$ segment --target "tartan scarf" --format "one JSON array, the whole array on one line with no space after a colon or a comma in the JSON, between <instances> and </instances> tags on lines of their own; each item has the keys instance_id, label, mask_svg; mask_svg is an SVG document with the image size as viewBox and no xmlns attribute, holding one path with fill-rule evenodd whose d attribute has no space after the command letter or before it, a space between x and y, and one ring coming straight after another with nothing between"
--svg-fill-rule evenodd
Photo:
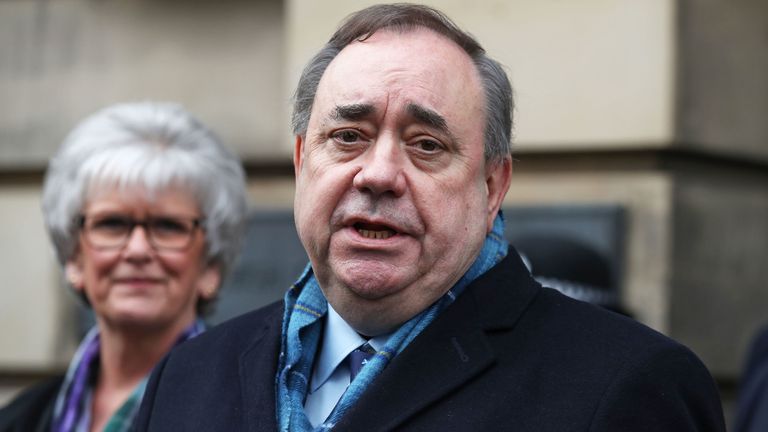
<instances>
[{"instance_id":1,"label":"tartan scarf","mask_svg":"<svg viewBox=\"0 0 768 432\"><path fill-rule=\"evenodd\" d=\"M391 359L402 351L438 314L452 303L471 282L494 266L507 255L508 245L503 235L504 229L503 216L499 210L491 231L486 237L480 253L468 270L450 290L429 307L406 322L390 336L384 347L375 354L350 384L327 419L314 430L303 410L315 357L322 334L323 317L327 314L328 305L309 263L301 276L285 295L285 309L282 328L282 341L276 381L277 415L280 431L286 432L303 431L329 431L356 401L367 387L387 365Z\"/></svg>"},{"instance_id":2,"label":"tartan scarf","mask_svg":"<svg viewBox=\"0 0 768 432\"><path fill-rule=\"evenodd\" d=\"M78 432L90 430L92 399L96 375L99 367L100 337L98 327L94 326L88 332L78 348L66 373L64 381L56 399L52 424L52 432ZM130 430L133 421L138 412L148 379L147 375L139 383L121 407L111 416L104 429L105 432L126 432ZM203 332L207 326L199 319L181 333L174 346Z\"/></svg>"}]
</instances>

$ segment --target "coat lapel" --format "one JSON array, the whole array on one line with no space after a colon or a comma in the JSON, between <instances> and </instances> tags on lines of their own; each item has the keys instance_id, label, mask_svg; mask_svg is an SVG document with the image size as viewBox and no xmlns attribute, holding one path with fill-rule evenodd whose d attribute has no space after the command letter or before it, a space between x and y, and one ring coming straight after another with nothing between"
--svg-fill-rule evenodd
<instances>
[{"instance_id":1,"label":"coat lapel","mask_svg":"<svg viewBox=\"0 0 768 432\"><path fill-rule=\"evenodd\" d=\"M279 307L266 316L256 334L253 342L243 352L239 360L239 373L241 379L245 430L252 431L274 431L278 429L276 418L275 397L275 381L280 345L281 328L283 308Z\"/></svg>"},{"instance_id":2,"label":"coat lapel","mask_svg":"<svg viewBox=\"0 0 768 432\"><path fill-rule=\"evenodd\" d=\"M387 366L333 430L394 430L403 422L439 399L455 391L490 368L494 363L495 355L487 338L486 330L511 328L537 293L539 286L531 278L514 250L510 248L510 256L469 286L466 291L452 306L447 309Z\"/></svg>"}]
</instances>

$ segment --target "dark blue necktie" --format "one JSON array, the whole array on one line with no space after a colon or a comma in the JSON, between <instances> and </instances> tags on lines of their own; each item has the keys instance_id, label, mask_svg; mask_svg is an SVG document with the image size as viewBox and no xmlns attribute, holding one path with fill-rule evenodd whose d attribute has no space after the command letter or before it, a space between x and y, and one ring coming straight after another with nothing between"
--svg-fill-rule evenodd
<instances>
[{"instance_id":1,"label":"dark blue necktie","mask_svg":"<svg viewBox=\"0 0 768 432\"><path fill-rule=\"evenodd\" d=\"M352 382L362 368L375 354L375 351L367 342L350 353L348 357L350 370L350 382Z\"/></svg>"}]
</instances>

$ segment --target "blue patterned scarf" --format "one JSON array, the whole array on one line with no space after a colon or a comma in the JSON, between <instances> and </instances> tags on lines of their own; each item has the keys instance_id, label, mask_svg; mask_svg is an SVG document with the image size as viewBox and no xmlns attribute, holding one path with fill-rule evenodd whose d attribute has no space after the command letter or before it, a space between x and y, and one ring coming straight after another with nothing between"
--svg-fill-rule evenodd
<instances>
[{"instance_id":1,"label":"blue patterned scarf","mask_svg":"<svg viewBox=\"0 0 768 432\"><path fill-rule=\"evenodd\" d=\"M487 235L480 253L469 269L449 291L428 308L412 318L395 331L385 344L364 367L349 386L325 422L313 429L304 411L303 405L307 394L315 357L322 333L322 318L327 312L327 303L309 264L298 280L285 295L285 313L283 318L281 351L276 379L277 413L280 430L284 432L305 431L326 431L331 429L351 406L356 402L367 387L386 366L392 358L401 352L435 317L458 297L468 284L494 266L506 256L508 245L503 236L504 228L503 216L500 211L494 222L492 231Z\"/></svg>"}]
</instances>

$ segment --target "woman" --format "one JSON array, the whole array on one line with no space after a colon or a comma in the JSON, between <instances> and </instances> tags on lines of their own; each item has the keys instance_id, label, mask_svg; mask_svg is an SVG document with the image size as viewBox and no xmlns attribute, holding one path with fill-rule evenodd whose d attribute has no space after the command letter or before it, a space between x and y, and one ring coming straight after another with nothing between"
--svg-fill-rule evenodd
<instances>
[{"instance_id":1,"label":"woman","mask_svg":"<svg viewBox=\"0 0 768 432\"><path fill-rule=\"evenodd\" d=\"M200 315L216 295L221 281L239 251L246 210L244 174L239 160L226 150L211 132L176 104L134 103L111 106L87 118L70 133L51 162L44 182L42 206L46 225L70 285L94 310L96 325L83 340L64 377L29 390L0 412L0 424L9 430L114 431L128 430L140 403L147 377L154 366L173 346L203 331Z\"/></svg>"}]
</instances>

